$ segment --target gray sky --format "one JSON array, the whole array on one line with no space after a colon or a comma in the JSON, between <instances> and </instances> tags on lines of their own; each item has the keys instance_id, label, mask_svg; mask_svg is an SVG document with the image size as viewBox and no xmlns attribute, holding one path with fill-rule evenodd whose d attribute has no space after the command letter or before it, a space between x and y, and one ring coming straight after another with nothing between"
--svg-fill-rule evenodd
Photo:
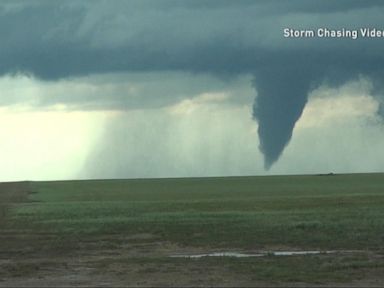
<instances>
[{"instance_id":1,"label":"gray sky","mask_svg":"<svg viewBox=\"0 0 384 288\"><path fill-rule=\"evenodd\" d=\"M382 120L383 90L384 38L284 38L283 28L314 30L324 28L335 30L359 30L365 28L384 30L383 1L332 0L254 1L169 1L163 0L117 1L15 1L0 2L0 130L2 137L0 152L3 164L0 169L2 180L28 179L108 178L201 176L252 175L268 174L384 171L384 158L380 152L384 139Z\"/></svg>"}]
</instances>

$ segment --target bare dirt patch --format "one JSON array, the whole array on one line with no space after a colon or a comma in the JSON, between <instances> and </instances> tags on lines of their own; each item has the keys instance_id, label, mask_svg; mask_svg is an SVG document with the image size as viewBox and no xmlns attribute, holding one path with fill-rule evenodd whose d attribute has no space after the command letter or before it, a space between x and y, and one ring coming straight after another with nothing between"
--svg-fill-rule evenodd
<instances>
[{"instance_id":1,"label":"bare dirt patch","mask_svg":"<svg viewBox=\"0 0 384 288\"><path fill-rule=\"evenodd\" d=\"M29 182L5 182L0 184L0 229L7 221L8 213L10 208L13 204L22 202L27 200L29 188Z\"/></svg>"},{"instance_id":2,"label":"bare dirt patch","mask_svg":"<svg viewBox=\"0 0 384 288\"><path fill-rule=\"evenodd\" d=\"M106 241L110 237L105 236L101 238L87 239L87 244L82 244L81 248L63 253L50 250L50 252L32 253L26 252L0 261L0 287L69 287L114 287L118 286L165 287L184 287L188 286L213 287L286 287L288 283L281 283L271 278L269 282L260 280L258 267L248 271L242 271L235 267L239 264L245 268L247 264L240 259L220 259L223 257L207 257L200 259L191 258L187 259L178 258L170 259L167 255L188 251L207 251L207 249L194 247L182 247L171 242L149 241L140 243L130 242L134 235L119 240L120 246L100 248L95 244L101 241ZM345 282L323 283L303 283L290 281L288 286L307 287L379 287L384 279L380 274L384 270L380 267L367 271L366 275L362 275L362 279ZM263 260L266 265L273 260L281 257L267 256L255 259L258 261ZM314 256L330 260L334 255L326 254ZM308 257L299 255L290 257L282 257L285 259L296 257ZM369 257L379 257L377 254Z\"/></svg>"}]
</instances>

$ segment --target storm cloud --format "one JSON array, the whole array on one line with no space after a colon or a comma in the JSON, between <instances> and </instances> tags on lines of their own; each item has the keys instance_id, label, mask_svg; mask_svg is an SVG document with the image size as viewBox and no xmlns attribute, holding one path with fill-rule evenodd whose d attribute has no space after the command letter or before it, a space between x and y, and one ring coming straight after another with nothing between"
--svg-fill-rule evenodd
<instances>
[{"instance_id":1,"label":"storm cloud","mask_svg":"<svg viewBox=\"0 0 384 288\"><path fill-rule=\"evenodd\" d=\"M242 75L252 75L256 94L252 116L258 123L259 145L265 159L265 168L269 168L279 157L290 140L296 123L300 117L307 102L309 93L320 85L339 86L361 75L368 77L373 83L376 97L381 103L384 58L383 51L384 38L346 39L341 38L327 39L296 39L283 37L283 28L314 29L325 27L332 29L350 29L371 28L384 29L384 3L380 1L330 1L299 0L289 1L165 1L68 1L64 3L57 1L3 1L0 5L0 75L26 74L50 82L109 73L166 73L185 73L182 75L211 75L220 79L233 79ZM40 99L35 105L65 104L76 109L94 109L111 108L125 110L147 107L151 102L156 107L168 105L197 94L194 87L189 87L185 93L166 85L167 89L159 98L167 98L164 102L156 100L156 93L151 91L141 97L138 93L135 102L121 96L112 104L96 94L96 99L67 94L54 99Z\"/></svg>"}]
</instances>

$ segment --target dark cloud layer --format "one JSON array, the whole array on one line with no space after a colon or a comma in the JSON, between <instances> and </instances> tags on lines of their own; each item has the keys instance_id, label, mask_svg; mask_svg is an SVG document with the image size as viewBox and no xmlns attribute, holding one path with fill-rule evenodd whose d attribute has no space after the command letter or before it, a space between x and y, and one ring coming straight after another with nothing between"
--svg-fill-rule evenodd
<instances>
[{"instance_id":1,"label":"dark cloud layer","mask_svg":"<svg viewBox=\"0 0 384 288\"><path fill-rule=\"evenodd\" d=\"M255 101L253 115L259 126L260 148L264 154L266 168L270 167L278 158L291 137L293 129L304 108L309 91L324 81L333 85L338 85L360 74L370 77L375 84L378 91L382 90L384 56L382 54L384 39L287 39L283 37L283 27L314 29L321 27L358 29L364 27L384 29L384 1L362 0L318 1L304 0L282 1L272 0L247 1L150 1L70 1L63 3L56 1L3 1L0 5L0 74L19 73L30 73L43 79L50 80L98 73L125 72L180 71L198 73L211 73L218 76L232 77L241 74L255 74L255 87L258 93Z\"/></svg>"}]
</instances>

